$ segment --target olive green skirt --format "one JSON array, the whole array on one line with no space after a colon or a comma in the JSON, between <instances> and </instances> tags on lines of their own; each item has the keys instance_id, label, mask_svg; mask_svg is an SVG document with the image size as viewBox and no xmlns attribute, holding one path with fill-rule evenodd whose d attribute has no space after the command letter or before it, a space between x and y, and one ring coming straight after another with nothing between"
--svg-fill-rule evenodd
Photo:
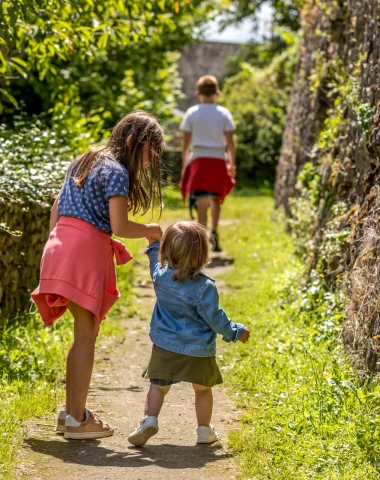
<instances>
[{"instance_id":1,"label":"olive green skirt","mask_svg":"<svg viewBox=\"0 0 380 480\"><path fill-rule=\"evenodd\" d=\"M169 351L153 345L152 352L148 367L143 373L143 377L153 380L163 380L174 383L183 381L208 387L223 383L223 381L215 356L209 357L198 357L190 356Z\"/></svg>"}]
</instances>

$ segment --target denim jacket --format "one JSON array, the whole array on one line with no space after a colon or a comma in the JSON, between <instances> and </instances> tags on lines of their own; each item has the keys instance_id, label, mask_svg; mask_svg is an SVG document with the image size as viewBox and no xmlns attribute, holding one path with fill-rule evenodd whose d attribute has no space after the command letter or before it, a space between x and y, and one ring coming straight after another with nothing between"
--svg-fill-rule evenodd
<instances>
[{"instance_id":1,"label":"denim jacket","mask_svg":"<svg viewBox=\"0 0 380 480\"><path fill-rule=\"evenodd\" d=\"M235 342L242 336L245 327L241 324L232 322L227 316L223 309L219 307L219 296L214 280L203 273L193 280L190 276L183 281L176 281L172 279L173 269L169 267L162 267L158 259L160 243L155 241L146 249L150 262L150 271L157 299L152 316L149 335L153 343L162 348L174 352L191 356L204 357L214 356L216 352L216 338L217 334L223 335L223 340Z\"/></svg>"}]
</instances>

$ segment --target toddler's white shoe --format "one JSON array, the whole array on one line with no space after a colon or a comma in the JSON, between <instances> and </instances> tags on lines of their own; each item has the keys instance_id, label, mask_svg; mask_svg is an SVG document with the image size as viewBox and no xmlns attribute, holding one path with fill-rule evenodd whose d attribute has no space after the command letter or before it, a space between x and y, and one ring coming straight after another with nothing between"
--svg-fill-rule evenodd
<instances>
[{"instance_id":1,"label":"toddler's white shoe","mask_svg":"<svg viewBox=\"0 0 380 480\"><path fill-rule=\"evenodd\" d=\"M145 445L150 438L158 432L158 422L157 417L153 416L147 416L141 420L139 425L134 432L129 435L128 440L132 445L140 447Z\"/></svg>"},{"instance_id":2,"label":"toddler's white shoe","mask_svg":"<svg viewBox=\"0 0 380 480\"><path fill-rule=\"evenodd\" d=\"M197 429L197 443L200 444L208 444L213 443L219 440L218 435L215 431L214 427L211 425L207 426L199 426Z\"/></svg>"}]
</instances>

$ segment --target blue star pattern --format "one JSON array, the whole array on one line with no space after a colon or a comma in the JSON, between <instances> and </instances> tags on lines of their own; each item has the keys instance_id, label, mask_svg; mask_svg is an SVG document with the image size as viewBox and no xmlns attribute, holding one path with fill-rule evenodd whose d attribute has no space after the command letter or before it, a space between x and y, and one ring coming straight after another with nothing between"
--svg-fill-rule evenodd
<instances>
[{"instance_id":1,"label":"blue star pattern","mask_svg":"<svg viewBox=\"0 0 380 480\"><path fill-rule=\"evenodd\" d=\"M112 196L117 195L121 195L128 198L128 192L129 182L127 169L111 156L107 155L103 162L92 171L85 181L83 188L77 187L71 177L69 171L60 194L58 205L58 212L60 216L66 216L78 218L86 221L100 230L112 233L110 220L108 199Z\"/></svg>"}]
</instances>

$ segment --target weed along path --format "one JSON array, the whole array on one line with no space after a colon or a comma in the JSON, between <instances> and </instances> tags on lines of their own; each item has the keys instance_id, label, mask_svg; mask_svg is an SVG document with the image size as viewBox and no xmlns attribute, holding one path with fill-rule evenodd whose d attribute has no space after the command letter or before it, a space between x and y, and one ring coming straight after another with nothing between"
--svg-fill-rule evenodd
<instances>
[{"instance_id":1,"label":"weed along path","mask_svg":"<svg viewBox=\"0 0 380 480\"><path fill-rule=\"evenodd\" d=\"M134 306L137 313L131 318L127 318L127 312L120 311L120 318L125 329L125 338L117 340L103 338L97 348L97 358L89 398L89 407L117 428L113 437L98 441L67 441L53 433L54 417L27 425L27 435L18 459L17 478L39 479L122 479L135 480L150 479L159 480L184 479L188 480L209 479L236 479L233 457L226 447L228 431L234 428L238 413L223 388L215 388L215 408L214 421L221 438L220 444L196 446L194 400L193 390L189 384L174 385L165 402L159 421L160 431L144 448L137 448L130 445L127 440L128 435L137 425L142 416L148 382L142 378L142 372L148 361L151 345L148 335L150 316L155 299L151 281L148 275L146 265L138 262L134 282ZM220 257L215 259L212 275L218 275L230 267L227 261Z\"/></svg>"}]
</instances>

